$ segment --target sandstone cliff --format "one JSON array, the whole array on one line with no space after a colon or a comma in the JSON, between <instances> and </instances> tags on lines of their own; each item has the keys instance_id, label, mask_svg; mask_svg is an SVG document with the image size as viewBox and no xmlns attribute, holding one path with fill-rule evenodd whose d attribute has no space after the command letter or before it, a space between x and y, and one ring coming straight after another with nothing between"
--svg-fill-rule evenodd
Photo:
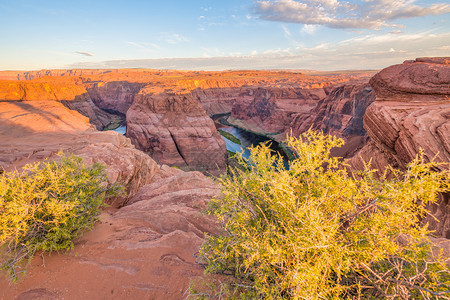
<instances>
[{"instance_id":1,"label":"sandstone cliff","mask_svg":"<svg viewBox=\"0 0 450 300\"><path fill-rule=\"evenodd\" d=\"M367 162L371 157L373 165L378 169L383 170L387 164L403 169L422 149L426 160L434 159L435 161L448 163L450 159L450 60L446 58L421 58L414 61L407 61L402 64L388 67L377 74L369 81L376 94L376 101L369 106L364 117L364 127L370 137L370 141L352 160L352 165L356 168L362 168L361 158ZM424 221L430 222L432 228L437 230L437 234L450 238L450 219L448 215L448 195L443 195L440 203L432 208L434 214L441 222L436 222L432 217Z\"/></svg>"},{"instance_id":2,"label":"sandstone cliff","mask_svg":"<svg viewBox=\"0 0 450 300\"><path fill-rule=\"evenodd\" d=\"M137 147L147 153L159 162L189 169L195 169L218 174L226 168L226 151L225 142L217 131L213 122L206 114L199 102L195 100L191 94L161 94L157 95L142 93L135 97L135 101L127 113L127 135Z\"/></svg>"},{"instance_id":3,"label":"sandstone cliff","mask_svg":"<svg viewBox=\"0 0 450 300\"><path fill-rule=\"evenodd\" d=\"M297 128L309 118L312 111L334 84L346 82L360 78L367 78L371 73L359 72L352 72L344 74L319 72L308 75L300 72L260 71L197 72L187 71L164 71L140 69L100 70L45 70L25 72L0 72L0 100L18 100L22 101L49 100L59 101L69 108L78 111L100 130L112 124L117 124L117 118L113 113L123 117L127 115L128 129L127 133L138 148L149 153L160 162L209 172L223 170L225 163L225 149L224 144L208 115L232 112L233 122L237 125L282 140L292 127ZM177 108L173 111L167 104L165 109L155 111L149 102L163 103L165 101L173 102ZM146 102L143 98L153 99Z\"/></svg>"},{"instance_id":4,"label":"sandstone cliff","mask_svg":"<svg viewBox=\"0 0 450 300\"><path fill-rule=\"evenodd\" d=\"M284 133L291 131L289 126L292 120L296 115L307 114L316 106L320 99L326 96L324 89L279 88L259 88L257 89L248 89L242 92L239 96L233 107L229 122L237 125L265 135L280 135L282 140L284 137Z\"/></svg>"},{"instance_id":5,"label":"sandstone cliff","mask_svg":"<svg viewBox=\"0 0 450 300\"><path fill-rule=\"evenodd\" d=\"M141 89L146 84L138 83L134 83L126 81L114 81L112 82L105 82L107 83L100 82L91 84L87 84L87 92L90 99L94 102L96 106L104 110L108 110L120 113L124 116L128 110L133 103L135 95L138 94Z\"/></svg>"},{"instance_id":6,"label":"sandstone cliff","mask_svg":"<svg viewBox=\"0 0 450 300\"><path fill-rule=\"evenodd\" d=\"M72 78L62 78L44 77L31 81L0 81L0 100L6 100L23 101L50 100L59 101L69 108L77 111L89 118L90 122L95 125L98 129L102 129L109 124L114 117L94 104L91 99L87 94L87 91L81 80Z\"/></svg>"},{"instance_id":7,"label":"sandstone cliff","mask_svg":"<svg viewBox=\"0 0 450 300\"><path fill-rule=\"evenodd\" d=\"M198 172L185 172L165 166L160 166L147 155L135 148L126 137L114 132L97 132L87 118L55 101L30 101L0 101L0 169L12 170L28 163L47 159L58 160L57 152L73 153L82 157L86 163L100 162L105 164L109 182L117 182L125 186L125 195L108 200L112 206L100 216L101 222L97 223L94 229L75 242L75 249L66 253L53 253L49 255L37 255L28 267L26 275L11 286L5 277L0 282L0 299L103 299L118 298L143 299L181 299L188 286L190 279L202 277L202 267L195 263L194 256L202 242L205 232L214 233L216 227L213 219L199 213L208 200L219 192L218 187L208 178Z\"/></svg>"},{"instance_id":8,"label":"sandstone cliff","mask_svg":"<svg viewBox=\"0 0 450 300\"><path fill-rule=\"evenodd\" d=\"M375 94L370 86L366 83L354 84L338 85L331 90L328 95L319 101L314 109L308 115L299 115L291 122L290 126L293 130L294 134L298 135L311 127L315 129L319 129L326 133L332 134L340 137L357 136L364 136L366 132L363 127L363 117L367 108L375 99Z\"/></svg>"},{"instance_id":9,"label":"sandstone cliff","mask_svg":"<svg viewBox=\"0 0 450 300\"><path fill-rule=\"evenodd\" d=\"M364 145L366 133L363 127L363 117L367 108L375 100L375 95L370 86L363 80L331 87L315 89L289 88L251 88L243 89L233 102L231 115L227 121L234 125L266 136L277 141L283 141L288 134L299 135L310 128L317 129L346 139L346 146L333 154L338 156L349 157Z\"/></svg>"}]
</instances>

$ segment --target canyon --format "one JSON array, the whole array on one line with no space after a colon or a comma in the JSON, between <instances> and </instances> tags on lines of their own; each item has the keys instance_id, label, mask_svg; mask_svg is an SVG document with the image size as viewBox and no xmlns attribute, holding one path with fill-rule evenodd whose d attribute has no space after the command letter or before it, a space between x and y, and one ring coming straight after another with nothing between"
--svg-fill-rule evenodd
<instances>
[{"instance_id":1,"label":"canyon","mask_svg":"<svg viewBox=\"0 0 450 300\"><path fill-rule=\"evenodd\" d=\"M318 72L308 71L235 71L218 72L150 70L146 69L6 71L0 72L0 170L9 171L29 163L46 159L59 160L58 151L80 155L88 165L98 161L105 165L110 183L118 182L125 187L125 195L106 200L111 206L101 214L99 223L75 243L75 249L69 252L36 257L25 276L10 287L5 279L0 283L1 297L7 299L58 299L62 298L117 299L130 298L183 299L190 280L202 277L202 268L194 259L205 234L214 234L218 229L214 219L201 213L209 199L220 194L220 188L209 175L222 174L227 166L227 150L211 116L222 115L228 124L281 143L289 133L297 136L311 128L341 137L347 142L343 148L335 150L334 155L346 158L353 169L361 169L364 161L370 161L379 171L390 165L401 169L423 149L425 159L448 163L450 158L450 58L417 58L379 71ZM430 208L434 216L425 219L438 237L450 238L449 195L441 195L439 202ZM100 131L121 123L126 124L126 136L110 131Z\"/></svg>"}]
</instances>

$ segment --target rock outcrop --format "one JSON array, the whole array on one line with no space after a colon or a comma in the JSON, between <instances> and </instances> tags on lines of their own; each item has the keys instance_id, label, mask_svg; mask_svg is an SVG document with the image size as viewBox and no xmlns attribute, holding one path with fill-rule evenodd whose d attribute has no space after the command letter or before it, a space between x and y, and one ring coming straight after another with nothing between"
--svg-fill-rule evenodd
<instances>
[{"instance_id":1,"label":"rock outcrop","mask_svg":"<svg viewBox=\"0 0 450 300\"><path fill-rule=\"evenodd\" d=\"M300 120L309 115L316 102L323 98L334 84L346 82L359 78L367 78L371 73L359 72L337 73L315 72L304 73L300 72L237 71L215 72L167 71L140 69L100 70L45 70L24 72L18 71L5 71L0 73L0 100L56 100L87 117L99 130L119 124L138 98L141 103L143 97L155 97L159 103L164 97L173 98L172 102L177 103L178 110L155 111L139 102L129 116L139 116L139 122L130 118L125 122L129 125L128 134L140 149L152 154L159 162L192 169L215 173L225 166L225 147L211 120L206 116L233 112L235 125L264 134L272 134L274 139L283 140L290 127L293 120ZM181 109L180 104L189 106Z\"/></svg>"},{"instance_id":2,"label":"rock outcrop","mask_svg":"<svg viewBox=\"0 0 450 300\"><path fill-rule=\"evenodd\" d=\"M321 88L315 89L287 88L258 88L256 89L247 89L242 92L237 99L232 109L231 115L228 121L232 124L254 132L273 137L275 139L283 140L285 136L290 130L290 125L293 120L300 115L308 115L316 106L320 100L326 96L325 90Z\"/></svg>"},{"instance_id":3,"label":"rock outcrop","mask_svg":"<svg viewBox=\"0 0 450 300\"><path fill-rule=\"evenodd\" d=\"M449 163L450 159L450 58L421 58L414 61L407 61L402 64L388 67L377 74L369 81L376 94L376 101L369 106L364 117L364 127L371 141L352 160L352 165L356 168L362 168L361 158L367 162L371 157L375 168L382 170L389 164L398 168L404 168L422 149L426 160ZM437 222L431 217L424 221L429 222L438 235L450 238L450 222L448 200L448 195L443 195L440 203L432 208L433 213L441 222Z\"/></svg>"},{"instance_id":4,"label":"rock outcrop","mask_svg":"<svg viewBox=\"0 0 450 300\"><path fill-rule=\"evenodd\" d=\"M202 276L203 270L194 257L203 240L205 232L212 233L216 232L215 220L200 213L208 200L220 191L211 179L198 172L186 172L165 166L160 166L146 154L134 148L129 139L115 132L97 132L87 118L55 101L31 101L0 101L0 170L11 170L22 167L27 163L48 159L57 160L59 151L80 155L88 165L97 161L105 165L109 182L117 182L125 186L125 196L110 199L111 207L102 213L93 231L87 233L75 242L74 249L65 253L53 253L49 255L37 255L27 269L27 273L11 286L5 276L0 281L0 299L161 299L181 299L189 286L189 281Z\"/></svg>"},{"instance_id":5,"label":"rock outcrop","mask_svg":"<svg viewBox=\"0 0 450 300\"><path fill-rule=\"evenodd\" d=\"M147 153L158 162L188 169L194 169L215 174L223 171L226 166L226 149L225 142L217 131L213 122L206 114L204 110L191 94L151 94L141 93L135 97L135 101L127 113L127 135L137 148Z\"/></svg>"},{"instance_id":6,"label":"rock outcrop","mask_svg":"<svg viewBox=\"0 0 450 300\"><path fill-rule=\"evenodd\" d=\"M203 269L195 260L195 255L203 241L204 233L217 233L214 220L200 213L210 198L218 192L218 188L208 178L197 172L187 173L179 171L144 188L135 197L135 202L114 212L103 212L93 231L87 233L77 240L74 249L66 253L36 256L27 270L27 274L16 283L10 286L6 280L0 281L0 298L7 299L79 299L182 299L186 294L190 280L199 279L203 274Z\"/></svg>"},{"instance_id":7,"label":"rock outcrop","mask_svg":"<svg viewBox=\"0 0 450 300\"><path fill-rule=\"evenodd\" d=\"M134 83L126 81L114 81L103 83L103 82L91 84L87 85L87 90L89 97L95 104L95 105L104 110L114 111L125 115L128 110L132 104L134 100L135 95L138 94L141 89L146 84L138 83Z\"/></svg>"},{"instance_id":8,"label":"rock outcrop","mask_svg":"<svg viewBox=\"0 0 450 300\"><path fill-rule=\"evenodd\" d=\"M96 126L96 128L100 130L107 126L114 117L110 114L96 106L88 96L85 87L79 79L69 78L51 78L45 77L32 81L0 81L0 100L37 101L51 100L59 101L69 108L77 111L89 118L90 122Z\"/></svg>"},{"instance_id":9,"label":"rock outcrop","mask_svg":"<svg viewBox=\"0 0 450 300\"><path fill-rule=\"evenodd\" d=\"M111 200L111 204L116 207L120 207L131 197L135 194L140 187L150 182L159 166L147 155L136 149L126 137L114 132L99 132L94 129L87 118L74 111L69 110L60 103L55 101L37 101L0 101L0 141L0 169L10 170L15 168L19 168L30 162L41 161L45 159L57 160L59 151L82 156L87 163L100 162L107 166L107 172L111 183L117 182L123 185L127 191L125 195Z\"/></svg>"},{"instance_id":10,"label":"rock outcrop","mask_svg":"<svg viewBox=\"0 0 450 300\"><path fill-rule=\"evenodd\" d=\"M289 124L296 136L310 128L321 130L325 133L332 134L340 137L359 136L364 136L366 133L363 127L363 117L368 107L375 99L375 94L370 86L366 83L352 84L339 85L335 87L329 92L327 96L320 100L315 108L308 115L299 115Z\"/></svg>"}]
</instances>

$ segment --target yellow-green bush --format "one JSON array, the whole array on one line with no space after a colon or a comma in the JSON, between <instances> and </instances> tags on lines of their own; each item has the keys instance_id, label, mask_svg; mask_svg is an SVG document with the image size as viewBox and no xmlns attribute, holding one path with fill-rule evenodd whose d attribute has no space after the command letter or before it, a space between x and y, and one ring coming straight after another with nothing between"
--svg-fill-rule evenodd
<instances>
[{"instance_id":1,"label":"yellow-green bush","mask_svg":"<svg viewBox=\"0 0 450 300\"><path fill-rule=\"evenodd\" d=\"M409 165L406 173L391 169L396 178L388 180L385 176L377 180L369 166L357 175L350 175L341 161L330 156L330 148L344 144L342 140L315 132L309 131L297 139L292 137L287 142L297 157L290 163L290 169L285 169L282 159L273 156L270 149L264 145L252 149L249 160L240 159L241 163L249 167L234 170L220 179L223 195L210 203L210 213L215 215L223 226L223 235L207 237L199 252L208 272L229 276L229 289L234 287L241 292L241 297L268 299L332 299L421 298L428 299L450 296L450 272L442 258L431 253L432 244L428 236L427 226L420 226L420 218L427 214L426 205L436 199L437 193L450 190L449 172L432 172L437 163L425 163L420 155Z\"/></svg>"},{"instance_id":2,"label":"yellow-green bush","mask_svg":"<svg viewBox=\"0 0 450 300\"><path fill-rule=\"evenodd\" d=\"M90 167L85 166L80 157L72 156L62 156L59 164L53 161L28 165L24 167L22 172L6 172L0 175L0 260L3 269L7 270L12 280L16 280L20 272L24 272L25 266L32 258L35 252L40 250L48 252L74 248L72 240L79 236L86 228L91 228L96 220L102 206L104 198L115 195L120 192L120 187L116 185L108 187L104 167L97 163Z\"/></svg>"}]
</instances>

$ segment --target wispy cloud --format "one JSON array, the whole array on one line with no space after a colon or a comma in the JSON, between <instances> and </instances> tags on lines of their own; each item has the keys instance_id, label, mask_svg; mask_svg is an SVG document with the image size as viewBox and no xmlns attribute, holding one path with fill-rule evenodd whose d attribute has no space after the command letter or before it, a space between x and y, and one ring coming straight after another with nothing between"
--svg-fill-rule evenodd
<instances>
[{"instance_id":1,"label":"wispy cloud","mask_svg":"<svg viewBox=\"0 0 450 300\"><path fill-rule=\"evenodd\" d=\"M393 34L388 32L368 34L342 41L338 43L319 43L309 47L292 45L285 48L275 48L264 51L249 51L246 55L239 53L227 53L217 48L202 48L203 58L166 58L145 60L111 61L96 63L80 63L70 67L93 68L111 68L140 67L170 69L207 70L242 69L305 69L328 70L361 69L378 69L410 59L427 56L448 56L449 47L447 42L450 38L450 33L439 33L435 31L424 31L411 34L407 33Z\"/></svg>"},{"instance_id":2,"label":"wispy cloud","mask_svg":"<svg viewBox=\"0 0 450 300\"><path fill-rule=\"evenodd\" d=\"M284 34L286 38L290 38L291 37L291 33L288 28L284 25L280 26L282 27Z\"/></svg>"},{"instance_id":3,"label":"wispy cloud","mask_svg":"<svg viewBox=\"0 0 450 300\"><path fill-rule=\"evenodd\" d=\"M161 32L160 35L160 39L170 44L174 45L176 44L190 42L190 40L186 37L182 35L177 33L173 33Z\"/></svg>"},{"instance_id":4,"label":"wispy cloud","mask_svg":"<svg viewBox=\"0 0 450 300\"><path fill-rule=\"evenodd\" d=\"M212 48L201 47L203 48L201 48L203 52L202 57L217 57L226 56L225 52L224 52L219 49L214 47Z\"/></svg>"},{"instance_id":5,"label":"wispy cloud","mask_svg":"<svg viewBox=\"0 0 450 300\"><path fill-rule=\"evenodd\" d=\"M91 57L95 55L89 52L79 51L75 51L75 53L85 56Z\"/></svg>"},{"instance_id":6,"label":"wispy cloud","mask_svg":"<svg viewBox=\"0 0 450 300\"><path fill-rule=\"evenodd\" d=\"M429 15L438 15L450 12L450 4L440 3L435 3L428 6L422 6L414 4L415 0L364 0L359 4L355 4L348 1L332 0L276 0L272 1L267 0L263 1L257 1L255 5L255 14L264 20L315 25L323 25L332 28L354 28L377 29L384 27L399 27L398 24L393 23L394 20L424 16Z\"/></svg>"},{"instance_id":7,"label":"wispy cloud","mask_svg":"<svg viewBox=\"0 0 450 300\"><path fill-rule=\"evenodd\" d=\"M143 51L152 52L153 52L156 50L160 50L162 49L158 44L146 42L142 43L130 41L125 41L124 43L139 49Z\"/></svg>"}]
</instances>

